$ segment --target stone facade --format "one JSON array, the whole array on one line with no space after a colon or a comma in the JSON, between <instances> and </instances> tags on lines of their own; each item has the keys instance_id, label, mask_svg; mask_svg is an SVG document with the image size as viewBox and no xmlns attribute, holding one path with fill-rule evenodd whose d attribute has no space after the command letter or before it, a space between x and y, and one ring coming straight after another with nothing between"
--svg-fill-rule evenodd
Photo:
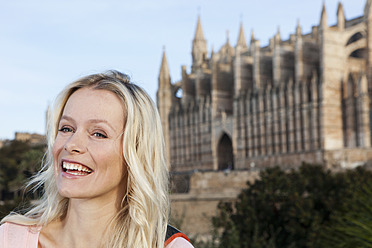
<instances>
[{"instance_id":1,"label":"stone facade","mask_svg":"<svg viewBox=\"0 0 372 248\"><path fill-rule=\"evenodd\" d=\"M298 166L304 161L312 163L324 163L330 167L348 167L360 164L372 158L371 139L371 108L370 99L372 92L372 8L371 1L367 0L363 15L346 21L342 3L338 5L336 25L328 25L325 5L321 12L319 24L312 27L311 33L303 34L299 23L287 41L282 39L279 30L270 40L269 45L262 47L252 32L249 46L246 41L242 24L236 46L231 46L228 39L219 51L208 52L199 16L195 36L192 43L192 65L189 73L184 65L182 69L182 80L175 82L171 82L166 56L164 51L159 77L159 88L157 94L157 101L165 134L168 160L172 171L179 172L198 170L212 170L261 168L277 165L288 167Z\"/></svg>"}]
</instances>

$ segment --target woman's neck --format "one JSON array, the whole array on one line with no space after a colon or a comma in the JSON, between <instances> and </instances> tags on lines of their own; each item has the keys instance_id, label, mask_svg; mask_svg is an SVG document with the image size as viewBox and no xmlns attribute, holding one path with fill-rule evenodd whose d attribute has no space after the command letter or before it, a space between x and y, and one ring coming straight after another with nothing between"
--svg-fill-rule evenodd
<instances>
[{"instance_id":1,"label":"woman's neck","mask_svg":"<svg viewBox=\"0 0 372 248\"><path fill-rule=\"evenodd\" d=\"M63 219L51 223L44 228L44 234L54 246L52 247L69 247L73 248L96 247L101 247L105 234L108 231L110 223L119 210L112 202L97 202L92 199L87 200L77 199L70 199L68 209L66 215Z\"/></svg>"},{"instance_id":2,"label":"woman's neck","mask_svg":"<svg viewBox=\"0 0 372 248\"><path fill-rule=\"evenodd\" d=\"M70 202L66 217L62 221L64 232L66 232L67 236L74 240L74 243L84 240L90 242L94 240L100 243L101 242L105 232L108 228L110 222L118 211L112 203L100 204L93 204L89 201L79 200L75 200L71 199ZM88 247L96 247L91 245ZM82 246L74 246L77 247L84 247Z\"/></svg>"}]
</instances>

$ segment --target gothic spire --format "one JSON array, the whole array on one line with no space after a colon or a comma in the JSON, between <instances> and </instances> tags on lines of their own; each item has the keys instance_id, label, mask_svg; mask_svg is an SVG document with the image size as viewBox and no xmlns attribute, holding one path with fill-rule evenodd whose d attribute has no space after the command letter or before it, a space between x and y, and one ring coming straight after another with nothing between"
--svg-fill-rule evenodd
<instances>
[{"instance_id":1,"label":"gothic spire","mask_svg":"<svg viewBox=\"0 0 372 248\"><path fill-rule=\"evenodd\" d=\"M296 30L296 34L297 36L301 36L302 32L302 29L300 24L300 20L298 18L297 23Z\"/></svg>"},{"instance_id":2,"label":"gothic spire","mask_svg":"<svg viewBox=\"0 0 372 248\"><path fill-rule=\"evenodd\" d=\"M198 68L202 67L205 63L207 59L207 46L206 41L204 38L203 30L202 29L200 16L198 16L197 25L192 47L192 56L193 60L192 71L193 71L197 68Z\"/></svg>"},{"instance_id":3,"label":"gothic spire","mask_svg":"<svg viewBox=\"0 0 372 248\"><path fill-rule=\"evenodd\" d=\"M338 3L337 15L343 15L344 17L344 11L343 6L341 2Z\"/></svg>"},{"instance_id":4,"label":"gothic spire","mask_svg":"<svg viewBox=\"0 0 372 248\"><path fill-rule=\"evenodd\" d=\"M247 47L247 45L245 37L243 28L243 24L241 22L240 26L240 30L237 43L237 46L239 46L244 49L248 48Z\"/></svg>"},{"instance_id":5,"label":"gothic spire","mask_svg":"<svg viewBox=\"0 0 372 248\"><path fill-rule=\"evenodd\" d=\"M163 47L163 51L161 64L159 76L159 87L166 86L169 84L170 84L170 73L168 64L166 56L165 47Z\"/></svg>"},{"instance_id":6,"label":"gothic spire","mask_svg":"<svg viewBox=\"0 0 372 248\"><path fill-rule=\"evenodd\" d=\"M321 13L320 26L324 28L327 26L327 15L326 11L325 2L323 2L322 12Z\"/></svg>"},{"instance_id":7,"label":"gothic spire","mask_svg":"<svg viewBox=\"0 0 372 248\"><path fill-rule=\"evenodd\" d=\"M197 25L196 31L195 34L194 40L205 40L202 27L201 22L200 16L198 16Z\"/></svg>"},{"instance_id":8,"label":"gothic spire","mask_svg":"<svg viewBox=\"0 0 372 248\"><path fill-rule=\"evenodd\" d=\"M254 40L255 41L254 31L252 28L251 33L251 44Z\"/></svg>"},{"instance_id":9,"label":"gothic spire","mask_svg":"<svg viewBox=\"0 0 372 248\"><path fill-rule=\"evenodd\" d=\"M337 25L340 29L344 29L345 25L345 15L342 3L340 2L338 3L337 16Z\"/></svg>"},{"instance_id":10,"label":"gothic spire","mask_svg":"<svg viewBox=\"0 0 372 248\"><path fill-rule=\"evenodd\" d=\"M280 41L281 39L280 28L278 25L277 32L274 37L275 41Z\"/></svg>"}]
</instances>

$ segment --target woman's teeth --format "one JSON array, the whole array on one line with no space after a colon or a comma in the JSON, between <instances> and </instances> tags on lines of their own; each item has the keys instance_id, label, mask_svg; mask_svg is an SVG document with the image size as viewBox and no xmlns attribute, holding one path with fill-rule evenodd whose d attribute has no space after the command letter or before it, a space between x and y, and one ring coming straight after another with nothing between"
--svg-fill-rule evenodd
<instances>
[{"instance_id":1,"label":"woman's teeth","mask_svg":"<svg viewBox=\"0 0 372 248\"><path fill-rule=\"evenodd\" d=\"M91 169L87 167L80 164L71 163L67 162L63 162L62 164L62 168L67 172L76 175L85 175L91 173L92 171Z\"/></svg>"}]
</instances>

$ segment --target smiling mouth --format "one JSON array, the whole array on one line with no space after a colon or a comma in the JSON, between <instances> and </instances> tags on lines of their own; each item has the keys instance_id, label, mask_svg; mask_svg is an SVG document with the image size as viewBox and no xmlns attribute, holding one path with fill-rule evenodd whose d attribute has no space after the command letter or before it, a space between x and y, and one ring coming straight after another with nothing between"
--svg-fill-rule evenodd
<instances>
[{"instance_id":1,"label":"smiling mouth","mask_svg":"<svg viewBox=\"0 0 372 248\"><path fill-rule=\"evenodd\" d=\"M88 175L93 172L93 170L85 166L80 164L63 161L62 164L62 170L67 173L74 175L82 176L87 175Z\"/></svg>"}]
</instances>

